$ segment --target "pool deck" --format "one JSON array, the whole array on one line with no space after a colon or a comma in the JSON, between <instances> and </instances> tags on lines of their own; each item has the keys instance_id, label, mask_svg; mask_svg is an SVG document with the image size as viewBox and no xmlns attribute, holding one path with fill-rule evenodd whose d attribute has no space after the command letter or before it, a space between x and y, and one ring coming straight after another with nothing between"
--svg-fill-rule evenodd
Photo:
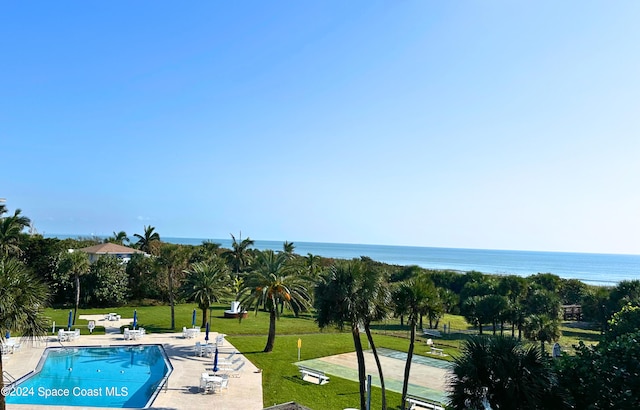
<instances>
[{"instance_id":1,"label":"pool deck","mask_svg":"<svg viewBox=\"0 0 640 410\"><path fill-rule=\"evenodd\" d=\"M63 342L64 346L90 346L156 344L162 345L172 364L173 371L169 378L167 390L163 389L157 396L150 409L165 410L173 409L186 410L207 408L232 410L236 409L257 410L263 409L262 384L262 373L239 353L235 353L233 361L239 365L232 373L235 377L230 377L228 389L220 393L204 394L199 391L200 374L207 371L211 372L213 361L211 357L201 357L194 355L196 341L204 342L204 332L195 339L184 339L181 332L174 333L148 334L140 340L124 340L123 335L119 333L120 326L130 324L132 319L123 319L119 321L105 321L102 316L81 316L80 319L95 320L97 325L105 325L106 335L84 335L75 341ZM56 336L48 336L38 343L23 343L21 349L12 354L3 355L3 369L17 379L35 369L45 348L60 346ZM6 408L19 410L39 408L46 409L52 406L17 405L12 403ZM222 357L236 350L227 340L220 350ZM75 410L83 408L92 409L105 407L56 406L60 409ZM209 338L215 340L217 333L211 332Z\"/></svg>"}]
</instances>

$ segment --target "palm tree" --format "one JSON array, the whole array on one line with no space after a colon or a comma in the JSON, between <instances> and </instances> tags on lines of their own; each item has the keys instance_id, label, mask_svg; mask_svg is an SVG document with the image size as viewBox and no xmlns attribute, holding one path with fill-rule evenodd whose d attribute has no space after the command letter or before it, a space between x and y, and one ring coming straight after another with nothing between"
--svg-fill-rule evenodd
<instances>
[{"instance_id":1,"label":"palm tree","mask_svg":"<svg viewBox=\"0 0 640 410\"><path fill-rule=\"evenodd\" d=\"M220 257L216 257L206 262L200 262L193 264L191 268L185 272L188 276L184 287L184 291L187 297L194 300L202 311L202 327L205 327L207 320L207 311L213 302L219 302L224 297L229 295L230 278L228 268L225 262Z\"/></svg>"},{"instance_id":2,"label":"palm tree","mask_svg":"<svg viewBox=\"0 0 640 410\"><path fill-rule=\"evenodd\" d=\"M366 386L366 372L363 347L360 335L360 328L364 326L362 312L366 310L363 306L372 301L367 299L370 294L362 291L362 280L365 276L362 262L354 260L349 262L341 263L332 266L328 274L317 283L315 289L315 306L317 313L316 321L321 329L333 325L342 330L346 326L350 327L357 358L360 400L360 408L364 410L366 406L365 392Z\"/></svg>"},{"instance_id":3,"label":"palm tree","mask_svg":"<svg viewBox=\"0 0 640 410\"><path fill-rule=\"evenodd\" d=\"M6 213L6 207L3 211L0 215L0 257L6 258L11 255L19 256L22 252L19 245L20 241L20 236L23 230L30 225L31 222L29 218L20 215L22 210L17 209L12 216L1 217L3 213Z\"/></svg>"},{"instance_id":4,"label":"palm tree","mask_svg":"<svg viewBox=\"0 0 640 410\"><path fill-rule=\"evenodd\" d=\"M289 258L293 257L294 253L295 246L293 242L291 242L285 241L283 244L283 252L288 255Z\"/></svg>"},{"instance_id":5,"label":"palm tree","mask_svg":"<svg viewBox=\"0 0 640 410\"><path fill-rule=\"evenodd\" d=\"M136 246L138 249L150 254L155 254L159 244L161 240L160 235L156 232L154 232L155 227L149 226L144 226L144 235L136 234L133 235L139 240L136 242Z\"/></svg>"},{"instance_id":6,"label":"palm tree","mask_svg":"<svg viewBox=\"0 0 640 410\"><path fill-rule=\"evenodd\" d=\"M129 244L131 242L130 241L125 231L120 231L116 233L114 230L112 237L107 238L106 242L109 242L121 245L124 245L125 243Z\"/></svg>"},{"instance_id":7,"label":"palm tree","mask_svg":"<svg viewBox=\"0 0 640 410\"><path fill-rule=\"evenodd\" d=\"M471 336L461 348L461 355L455 358L449 398L451 408L481 410L488 408L499 409L516 408L526 410L545 409L545 403L553 393L556 381L553 373L535 345L524 345L516 339L502 336ZM553 408L562 408L564 403L557 398Z\"/></svg>"},{"instance_id":8,"label":"palm tree","mask_svg":"<svg viewBox=\"0 0 640 410\"><path fill-rule=\"evenodd\" d=\"M371 331L371 323L377 321L382 321L387 317L390 311L391 301L391 295L381 270L365 268L363 277L361 279L361 298L363 302L358 304L360 310L359 314L362 318L362 322L377 368L381 386L382 410L387 410L386 397L386 390L384 376L378 353Z\"/></svg>"},{"instance_id":9,"label":"palm tree","mask_svg":"<svg viewBox=\"0 0 640 410\"><path fill-rule=\"evenodd\" d=\"M422 278L410 279L399 284L398 288L394 291L393 296L396 315L407 315L407 324L410 328L410 342L405 366L402 395L402 408L404 410L407 396L410 371L413 353L415 345L416 329L421 316L428 313L430 305L435 305L432 301L438 299L438 295L433 283Z\"/></svg>"},{"instance_id":10,"label":"palm tree","mask_svg":"<svg viewBox=\"0 0 640 410\"><path fill-rule=\"evenodd\" d=\"M78 252L66 252L61 255L59 265L59 269L63 274L72 276L73 278L76 291L74 304L73 325L77 317L77 313L79 306L81 290L80 287L80 277L86 274L90 271L90 264L88 254L79 250Z\"/></svg>"},{"instance_id":11,"label":"palm tree","mask_svg":"<svg viewBox=\"0 0 640 410\"><path fill-rule=\"evenodd\" d=\"M23 338L34 338L46 335L47 327L42 310L47 305L49 296L47 287L36 277L29 272L23 264L11 257L0 264L0 339L3 339L7 331L21 333ZM0 394L0 410L4 410L6 407L4 394ZM2 362L2 353L0 348L0 373L3 373ZM0 390L4 391L3 377L0 381Z\"/></svg>"},{"instance_id":12,"label":"palm tree","mask_svg":"<svg viewBox=\"0 0 640 410\"><path fill-rule=\"evenodd\" d=\"M531 340L540 342L540 350L543 354L545 352L544 343L557 341L561 336L562 334L559 321L551 318L546 315L531 315L526 318L524 326L524 333L527 338Z\"/></svg>"},{"instance_id":13,"label":"palm tree","mask_svg":"<svg viewBox=\"0 0 640 410\"><path fill-rule=\"evenodd\" d=\"M155 260L156 265L160 270L166 274L171 315L171 329L175 329L175 301L177 294L174 284L175 282L180 283L181 276L188 267L188 259L190 255L188 249L183 246L174 244L163 244L159 247L158 256Z\"/></svg>"},{"instance_id":14,"label":"palm tree","mask_svg":"<svg viewBox=\"0 0 640 410\"><path fill-rule=\"evenodd\" d=\"M307 255L304 259L308 277L314 279L312 278L316 278L320 269L320 256L309 253Z\"/></svg>"},{"instance_id":15,"label":"palm tree","mask_svg":"<svg viewBox=\"0 0 640 410\"><path fill-rule=\"evenodd\" d=\"M251 256L248 248L254 245L254 241L249 238L242 240L241 235L239 243L233 234L231 234L232 240L232 249L224 251L222 254L228 261L236 277L240 275L249 264L251 260Z\"/></svg>"},{"instance_id":16,"label":"palm tree","mask_svg":"<svg viewBox=\"0 0 640 410\"><path fill-rule=\"evenodd\" d=\"M246 279L240 303L248 309L255 309L256 316L260 305L263 305L270 315L270 321L268 339L263 352L271 352L274 346L276 330L276 321L279 317L279 311L278 307L281 303L296 313L304 310L310 306L310 297L307 289L308 281L303 277L297 274L288 262L286 255L282 253L275 253L271 250L267 250L258 253L252 272Z\"/></svg>"}]
</instances>

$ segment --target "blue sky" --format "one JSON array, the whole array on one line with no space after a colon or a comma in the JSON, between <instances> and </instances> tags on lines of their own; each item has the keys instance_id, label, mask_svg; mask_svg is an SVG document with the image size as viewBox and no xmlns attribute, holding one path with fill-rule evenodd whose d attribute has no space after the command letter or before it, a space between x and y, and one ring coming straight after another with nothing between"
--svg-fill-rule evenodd
<instances>
[{"instance_id":1,"label":"blue sky","mask_svg":"<svg viewBox=\"0 0 640 410\"><path fill-rule=\"evenodd\" d=\"M21 208L42 234L108 235L121 229L132 235L150 224L165 237L228 238L230 233L268 240L640 254L640 120L638 100L640 93L639 2L529 1L438 2L408 1L136 2L6 2L0 15L0 193L9 209Z\"/></svg>"}]
</instances>

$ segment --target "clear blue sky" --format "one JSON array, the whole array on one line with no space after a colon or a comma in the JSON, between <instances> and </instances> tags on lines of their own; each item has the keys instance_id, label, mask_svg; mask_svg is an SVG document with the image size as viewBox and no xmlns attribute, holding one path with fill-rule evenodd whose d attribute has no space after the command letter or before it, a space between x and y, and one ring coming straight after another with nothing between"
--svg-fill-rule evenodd
<instances>
[{"instance_id":1,"label":"clear blue sky","mask_svg":"<svg viewBox=\"0 0 640 410\"><path fill-rule=\"evenodd\" d=\"M640 2L634 1L302 1L196 2L154 1L104 2L4 2L0 14L0 194L10 211L20 207L41 234L109 235L122 229L131 235L151 224L164 237L229 238L229 233L269 240L640 254Z\"/></svg>"}]
</instances>

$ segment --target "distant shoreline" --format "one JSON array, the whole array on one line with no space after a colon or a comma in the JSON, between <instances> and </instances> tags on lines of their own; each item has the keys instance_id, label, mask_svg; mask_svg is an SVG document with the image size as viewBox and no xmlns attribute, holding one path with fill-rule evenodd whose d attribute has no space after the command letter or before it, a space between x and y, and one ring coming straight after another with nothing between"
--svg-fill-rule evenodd
<instances>
[{"instance_id":1,"label":"distant shoreline","mask_svg":"<svg viewBox=\"0 0 640 410\"><path fill-rule=\"evenodd\" d=\"M456 271L461 272L476 271L487 274L528 276L540 273L551 273L565 279L576 279L588 284L611 286L624 280L640 279L640 255L577 253L563 252L493 250L454 248L443 248L389 245L380 245L298 242L293 241L295 253L304 256L311 253L325 258L348 259L366 257L376 261L392 265L405 266L416 265L426 269ZM161 237L164 242L188 245L200 245L205 241L216 243L225 248L231 248L232 239L185 238ZM284 241L275 241L255 240L254 248L260 250L271 249L276 251L282 249ZM106 236L60 235L46 235L60 239L97 238L101 240Z\"/></svg>"}]
</instances>

